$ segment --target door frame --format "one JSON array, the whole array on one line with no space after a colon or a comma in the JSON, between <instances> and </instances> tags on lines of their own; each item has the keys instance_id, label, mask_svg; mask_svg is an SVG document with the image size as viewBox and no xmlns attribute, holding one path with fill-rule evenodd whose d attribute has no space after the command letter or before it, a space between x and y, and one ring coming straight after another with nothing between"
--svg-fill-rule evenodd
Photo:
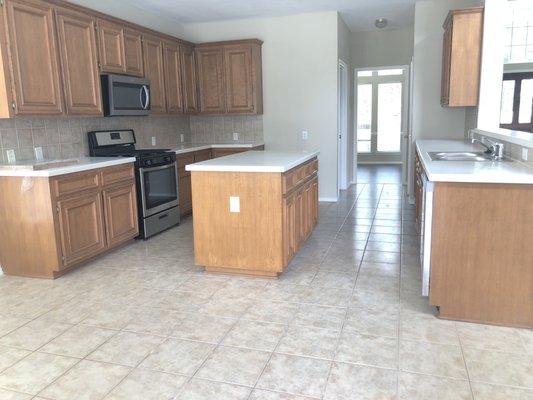
<instances>
[{"instance_id":1,"label":"door frame","mask_svg":"<svg viewBox=\"0 0 533 400\"><path fill-rule=\"evenodd\" d=\"M348 75L349 67L347 63L340 58L338 61L338 88L337 133L338 162L337 171L337 191L339 195L340 190L346 190L348 186L348 134L348 115L349 109L348 94L349 88Z\"/></svg>"},{"instance_id":2,"label":"door frame","mask_svg":"<svg viewBox=\"0 0 533 400\"><path fill-rule=\"evenodd\" d=\"M404 74L402 96L403 109L402 110L402 131L400 157L401 161L393 163L395 164L402 164L402 180L405 185L406 181L406 155L409 151L409 132L411 128L410 114L411 110L410 102L411 96L411 65L392 65L390 66L385 66L361 68L354 68L353 80L354 102L354 131L353 135L354 147L353 151L357 153L357 118L358 112L357 108L358 102L358 71L374 71L388 69L404 69ZM373 95L373 107L375 107L377 102L377 97ZM357 164L354 162L354 177L356 177L357 169ZM391 164L391 162L387 162L375 162L381 164ZM390 153L394 154L398 153Z\"/></svg>"}]
</instances>

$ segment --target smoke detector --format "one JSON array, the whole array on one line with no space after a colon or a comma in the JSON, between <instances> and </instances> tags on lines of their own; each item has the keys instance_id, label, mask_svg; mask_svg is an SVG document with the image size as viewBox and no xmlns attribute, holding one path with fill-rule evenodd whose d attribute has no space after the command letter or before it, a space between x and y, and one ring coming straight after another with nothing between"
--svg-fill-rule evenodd
<instances>
[{"instance_id":1,"label":"smoke detector","mask_svg":"<svg viewBox=\"0 0 533 400\"><path fill-rule=\"evenodd\" d=\"M379 18L377 19L376 19L374 24L377 28L381 29L385 28L388 24L388 20L385 18Z\"/></svg>"}]
</instances>

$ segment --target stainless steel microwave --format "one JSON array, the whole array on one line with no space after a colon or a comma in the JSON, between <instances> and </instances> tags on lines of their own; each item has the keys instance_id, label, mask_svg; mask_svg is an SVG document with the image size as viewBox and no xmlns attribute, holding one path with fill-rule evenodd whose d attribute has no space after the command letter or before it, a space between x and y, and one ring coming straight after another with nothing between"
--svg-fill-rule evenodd
<instances>
[{"instance_id":1,"label":"stainless steel microwave","mask_svg":"<svg viewBox=\"0 0 533 400\"><path fill-rule=\"evenodd\" d=\"M104 111L104 116L140 116L149 114L150 106L150 89L149 80L142 78L111 74L105 74L101 76L101 81Z\"/></svg>"}]
</instances>

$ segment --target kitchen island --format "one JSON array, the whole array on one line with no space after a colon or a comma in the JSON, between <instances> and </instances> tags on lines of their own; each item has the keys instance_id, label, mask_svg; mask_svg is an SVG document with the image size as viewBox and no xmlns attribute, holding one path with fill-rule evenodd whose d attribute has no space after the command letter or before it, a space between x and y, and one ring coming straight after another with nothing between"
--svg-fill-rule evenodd
<instances>
[{"instance_id":1,"label":"kitchen island","mask_svg":"<svg viewBox=\"0 0 533 400\"><path fill-rule=\"evenodd\" d=\"M276 277L282 272L311 233L317 223L318 213L318 152L295 152L250 151L188 165L185 170L192 172L192 190L195 263L205 267L209 272Z\"/></svg>"}]
</instances>

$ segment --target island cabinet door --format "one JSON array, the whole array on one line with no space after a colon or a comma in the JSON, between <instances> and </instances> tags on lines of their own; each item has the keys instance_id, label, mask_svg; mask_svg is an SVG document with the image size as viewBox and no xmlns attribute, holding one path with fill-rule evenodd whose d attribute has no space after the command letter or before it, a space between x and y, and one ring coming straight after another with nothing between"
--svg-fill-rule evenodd
<instances>
[{"instance_id":1,"label":"island cabinet door","mask_svg":"<svg viewBox=\"0 0 533 400\"><path fill-rule=\"evenodd\" d=\"M57 210L59 214L59 224L61 240L63 269L100 253L106 249L103 219L102 202L100 192L93 192L59 201L57 204Z\"/></svg>"},{"instance_id":2,"label":"island cabinet door","mask_svg":"<svg viewBox=\"0 0 533 400\"><path fill-rule=\"evenodd\" d=\"M138 222L135 183L103 190L103 194L107 239L108 246L113 247L137 236L138 234Z\"/></svg>"},{"instance_id":3,"label":"island cabinet door","mask_svg":"<svg viewBox=\"0 0 533 400\"><path fill-rule=\"evenodd\" d=\"M284 243L283 243L285 263L283 264L287 265L294 255L296 251L296 233L295 226L296 220L295 199L294 195L290 195L285 198L284 203L283 211L284 227Z\"/></svg>"}]
</instances>

